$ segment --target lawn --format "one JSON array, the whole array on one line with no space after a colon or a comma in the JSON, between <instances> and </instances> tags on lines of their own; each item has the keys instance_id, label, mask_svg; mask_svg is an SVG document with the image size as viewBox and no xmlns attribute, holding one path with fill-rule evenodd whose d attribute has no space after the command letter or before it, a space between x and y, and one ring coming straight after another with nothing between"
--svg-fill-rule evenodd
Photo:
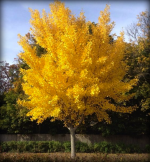
<instances>
[{"instance_id":1,"label":"lawn","mask_svg":"<svg viewBox=\"0 0 150 162\"><path fill-rule=\"evenodd\" d=\"M58 152L56 153L0 153L0 162L39 162L69 162L73 161L70 159L70 153L66 153ZM150 154L145 154L147 153L141 154L143 153L139 154L109 154L103 153L105 154L99 153L77 153L76 156L75 162L150 162Z\"/></svg>"}]
</instances>

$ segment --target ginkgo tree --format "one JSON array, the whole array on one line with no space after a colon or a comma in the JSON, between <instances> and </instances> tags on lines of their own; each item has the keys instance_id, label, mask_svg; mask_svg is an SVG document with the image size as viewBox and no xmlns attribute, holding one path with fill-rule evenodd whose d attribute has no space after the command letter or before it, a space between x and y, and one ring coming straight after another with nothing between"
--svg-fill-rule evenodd
<instances>
[{"instance_id":1,"label":"ginkgo tree","mask_svg":"<svg viewBox=\"0 0 150 162\"><path fill-rule=\"evenodd\" d=\"M134 79L127 82L123 82L123 78L128 68L123 60L125 48L124 37L123 31L120 35L113 43L110 43L110 33L114 26L114 22L110 23L110 19L109 6L107 5L103 12L102 10L98 19L98 23L97 26L86 20L83 12L80 13L79 17L75 17L69 9L65 7L65 4L59 1L56 1L50 5L51 13L48 14L43 10L41 19L39 11L30 9L31 14L31 18L30 22L32 26L31 31L32 34L39 45L46 50L45 54L38 57L36 54L36 47L31 47L26 36L20 36L19 44L22 46L24 52L20 53L19 57L25 61L30 68L26 70L24 69L20 69L24 79L23 90L28 96L28 100L19 100L18 103L26 107L30 110L27 115L31 116L31 120L36 120L39 124L49 117L53 117L53 120L59 120L63 121L65 126L70 130L71 138L71 158L75 159L75 131L80 124L84 121L85 117L94 113L96 114L99 121L105 120L109 123L111 121L106 111L113 111L125 113L131 113L135 108L131 107L118 106L111 103L110 99L116 100L116 103L120 103L125 100L129 100L134 95L125 95L136 83L138 80ZM92 34L88 31L91 26Z\"/></svg>"}]
</instances>

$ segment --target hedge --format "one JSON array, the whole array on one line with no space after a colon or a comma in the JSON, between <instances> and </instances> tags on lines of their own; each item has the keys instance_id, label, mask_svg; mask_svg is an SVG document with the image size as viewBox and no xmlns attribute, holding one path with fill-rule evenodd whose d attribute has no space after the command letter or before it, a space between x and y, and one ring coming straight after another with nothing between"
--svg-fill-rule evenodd
<instances>
[{"instance_id":1,"label":"hedge","mask_svg":"<svg viewBox=\"0 0 150 162\"><path fill-rule=\"evenodd\" d=\"M71 150L71 143L69 142L63 142L63 143L56 141L14 141L10 141L8 142L0 142L0 152L23 152L38 153L42 153L61 152L70 152ZM85 143L80 142L76 142L75 145L76 152L83 153L150 153L150 145L147 145L143 150L138 147L139 146L133 145L126 145L122 143L112 143L104 141L101 141L103 142L91 144L89 145Z\"/></svg>"}]
</instances>

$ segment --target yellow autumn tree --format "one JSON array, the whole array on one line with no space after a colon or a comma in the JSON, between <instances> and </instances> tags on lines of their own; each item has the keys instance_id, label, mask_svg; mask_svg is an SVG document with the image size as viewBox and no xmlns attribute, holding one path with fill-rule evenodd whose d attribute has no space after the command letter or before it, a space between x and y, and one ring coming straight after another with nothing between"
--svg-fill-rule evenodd
<instances>
[{"instance_id":1,"label":"yellow autumn tree","mask_svg":"<svg viewBox=\"0 0 150 162\"><path fill-rule=\"evenodd\" d=\"M50 5L51 13L48 14L43 10L41 19L39 11L30 9L32 19L30 21L32 26L31 31L36 41L42 48L46 49L46 54L40 56L39 58L36 54L36 47L31 47L27 38L19 35L20 39L19 43L22 47L24 52L20 53L19 57L25 61L31 69L20 69L24 79L23 88L24 92L29 96L27 100L19 100L18 103L26 107L30 110L27 115L33 117L30 119L35 120L39 123L43 122L47 117L53 117L53 120L57 119L63 121L66 127L70 130L71 138L71 157L75 159L75 131L80 124L84 121L84 117L95 113L99 121L104 119L109 123L110 119L106 111L113 111L127 113L131 113L134 109L131 107L116 106L110 102L109 98L113 98L116 102L120 103L125 100L129 100L132 96L125 95L132 87L136 83L136 79L126 83L123 82L123 78L128 68L123 60L125 46L123 33L119 34L121 35L114 43L110 43L110 38L109 36L114 26L114 22L110 23L110 18L109 7L107 4L105 9L101 12L96 26L90 22L87 22L82 11L77 19L64 4L58 1L56 1ZM92 35L89 31L89 25L91 25Z\"/></svg>"}]
</instances>

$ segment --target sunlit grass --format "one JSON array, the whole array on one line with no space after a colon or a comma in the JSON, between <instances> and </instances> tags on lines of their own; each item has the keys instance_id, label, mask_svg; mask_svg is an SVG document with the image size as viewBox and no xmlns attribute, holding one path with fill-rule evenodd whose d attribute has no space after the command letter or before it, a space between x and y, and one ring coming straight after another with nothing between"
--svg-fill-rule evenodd
<instances>
[{"instance_id":1,"label":"sunlit grass","mask_svg":"<svg viewBox=\"0 0 150 162\"><path fill-rule=\"evenodd\" d=\"M78 153L76 154L76 158L75 160L71 160L70 155L70 153L64 153L59 152L55 153L1 153L0 156L0 162L72 162L70 161L79 162L149 162L150 160L150 154L114 154L90 153Z\"/></svg>"}]
</instances>

